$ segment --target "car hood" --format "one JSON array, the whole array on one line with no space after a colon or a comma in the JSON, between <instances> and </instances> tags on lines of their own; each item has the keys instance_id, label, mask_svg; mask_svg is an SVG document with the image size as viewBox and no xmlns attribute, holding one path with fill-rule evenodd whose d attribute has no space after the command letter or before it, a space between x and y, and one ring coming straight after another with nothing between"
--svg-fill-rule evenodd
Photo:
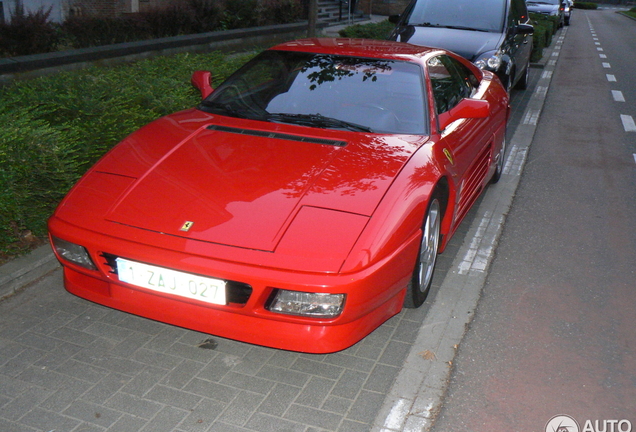
<instances>
[{"instance_id":1,"label":"car hood","mask_svg":"<svg viewBox=\"0 0 636 432\"><path fill-rule=\"evenodd\" d=\"M397 35L397 40L401 42L407 42L411 44L442 48L454 52L471 61L475 61L482 53L498 49L503 42L504 34L500 33L463 30L443 28L413 26L409 25L398 28Z\"/></svg>"},{"instance_id":2,"label":"car hood","mask_svg":"<svg viewBox=\"0 0 636 432\"><path fill-rule=\"evenodd\" d=\"M104 216L105 221L153 232L218 244L263 251L273 251L297 215L310 215L318 219L337 213L370 216L397 174L412 154L427 139L420 137L397 137L327 130L225 118L221 127L218 117L191 111L188 115L178 114L161 119L132 135L113 150L92 169L93 174L117 178L112 203ZM310 211L306 209L328 209L329 213Z\"/></svg>"}]
</instances>

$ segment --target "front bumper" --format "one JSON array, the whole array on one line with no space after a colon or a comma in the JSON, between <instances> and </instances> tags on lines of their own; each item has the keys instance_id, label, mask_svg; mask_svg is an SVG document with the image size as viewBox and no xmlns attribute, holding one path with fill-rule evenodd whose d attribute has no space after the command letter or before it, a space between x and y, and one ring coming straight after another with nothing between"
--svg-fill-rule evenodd
<instances>
[{"instance_id":1,"label":"front bumper","mask_svg":"<svg viewBox=\"0 0 636 432\"><path fill-rule=\"evenodd\" d=\"M406 286L411 275L419 243L416 235L384 260L358 272L349 274L318 273L291 271L250 265L150 246L84 230L54 217L48 222L51 235L80 244L86 248L97 266L97 270L88 270L58 257L63 265L65 288L75 295L106 306L151 319L201 332L273 348L312 353L326 353L340 351L358 342L389 318L401 310ZM253 289L246 301L216 305L149 290L121 282L109 263L113 256L120 256L164 267L246 284ZM319 319L271 312L265 307L273 289L311 292L346 293L346 301L342 313L334 319Z\"/></svg>"}]
</instances>

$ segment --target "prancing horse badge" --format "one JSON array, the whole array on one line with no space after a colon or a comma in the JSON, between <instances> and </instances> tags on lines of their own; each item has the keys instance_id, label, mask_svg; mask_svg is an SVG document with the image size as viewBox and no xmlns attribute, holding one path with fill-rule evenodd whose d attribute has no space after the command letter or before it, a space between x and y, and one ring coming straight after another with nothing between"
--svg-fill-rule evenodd
<instances>
[{"instance_id":1,"label":"prancing horse badge","mask_svg":"<svg viewBox=\"0 0 636 432\"><path fill-rule=\"evenodd\" d=\"M180 229L180 231L184 231L185 232L189 231L192 226L193 226L194 222L190 221L186 221L182 226Z\"/></svg>"}]
</instances>

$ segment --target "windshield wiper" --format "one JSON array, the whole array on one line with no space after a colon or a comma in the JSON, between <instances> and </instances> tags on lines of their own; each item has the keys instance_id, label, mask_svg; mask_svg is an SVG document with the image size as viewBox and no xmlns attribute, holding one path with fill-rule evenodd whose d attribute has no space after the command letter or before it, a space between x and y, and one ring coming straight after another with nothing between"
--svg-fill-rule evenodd
<instances>
[{"instance_id":1,"label":"windshield wiper","mask_svg":"<svg viewBox=\"0 0 636 432\"><path fill-rule=\"evenodd\" d=\"M488 30L471 27L465 26L457 26L449 25L446 25L442 26L438 26L441 27L452 29L464 30L473 31L488 32Z\"/></svg>"},{"instance_id":2,"label":"windshield wiper","mask_svg":"<svg viewBox=\"0 0 636 432\"><path fill-rule=\"evenodd\" d=\"M421 27L444 28L475 31L488 32L488 30L476 28L465 26L447 25L437 24L433 24L429 22L423 22L425 23L415 24L407 24L417 27Z\"/></svg>"},{"instance_id":3,"label":"windshield wiper","mask_svg":"<svg viewBox=\"0 0 636 432\"><path fill-rule=\"evenodd\" d=\"M269 121L288 123L325 128L336 128L354 131L373 132L373 130L366 126L330 117L327 117L320 114L300 114L278 113L273 113L264 118Z\"/></svg>"}]
</instances>

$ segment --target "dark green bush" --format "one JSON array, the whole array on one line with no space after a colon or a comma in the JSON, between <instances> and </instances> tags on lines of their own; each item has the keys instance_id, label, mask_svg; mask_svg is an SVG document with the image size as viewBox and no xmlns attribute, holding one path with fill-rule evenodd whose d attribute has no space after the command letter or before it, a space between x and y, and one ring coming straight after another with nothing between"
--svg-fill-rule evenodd
<instances>
[{"instance_id":1,"label":"dark green bush","mask_svg":"<svg viewBox=\"0 0 636 432\"><path fill-rule=\"evenodd\" d=\"M395 26L387 20L375 23L363 24L356 24L345 28L339 31L339 35L342 37L353 38L364 38L384 40L388 38L389 35Z\"/></svg>"},{"instance_id":2,"label":"dark green bush","mask_svg":"<svg viewBox=\"0 0 636 432\"><path fill-rule=\"evenodd\" d=\"M302 17L304 12L302 3L298 0L261 0L260 3L259 19L260 25L269 25L289 23L297 21Z\"/></svg>"},{"instance_id":3,"label":"dark green bush","mask_svg":"<svg viewBox=\"0 0 636 432\"><path fill-rule=\"evenodd\" d=\"M598 8L598 4L590 2L581 2L575 1L574 4L574 8L581 9L586 9L595 10Z\"/></svg>"},{"instance_id":4,"label":"dark green bush","mask_svg":"<svg viewBox=\"0 0 636 432\"><path fill-rule=\"evenodd\" d=\"M189 1L171 3L166 7L117 17L74 16L68 18L59 27L49 22L50 10L26 14L23 9L17 9L9 24L0 24L0 55L5 56L27 55L53 51L59 46L66 48L82 48L180 35L258 26L269 24L280 24L298 21L305 12L302 0L187 0Z\"/></svg>"},{"instance_id":5,"label":"dark green bush","mask_svg":"<svg viewBox=\"0 0 636 432\"><path fill-rule=\"evenodd\" d=\"M79 71L65 72L28 81L20 81L0 89L0 125L0 196L0 262L29 248L32 244L21 239L25 232L30 232L41 239L46 238L46 221L59 201L78 178L102 155L134 130L161 116L197 105L201 94L188 84L193 70L202 69L213 71L214 83L221 81L247 60L248 55L229 58L218 52L208 54L184 54L168 57L159 57L113 68L90 68Z\"/></svg>"},{"instance_id":6,"label":"dark green bush","mask_svg":"<svg viewBox=\"0 0 636 432\"><path fill-rule=\"evenodd\" d=\"M558 23L559 25L558 17L547 16L542 14L530 13L531 22L534 28L533 39L533 50L531 56L531 62L538 62L542 57L543 49L551 45L553 36L558 29Z\"/></svg>"},{"instance_id":7,"label":"dark green bush","mask_svg":"<svg viewBox=\"0 0 636 432\"><path fill-rule=\"evenodd\" d=\"M0 22L0 55L5 56L18 56L36 53L44 53L53 51L57 48L60 38L55 25L50 22L51 6L47 9L41 8L34 12L26 12L22 3L18 2L12 15L8 22Z\"/></svg>"},{"instance_id":8,"label":"dark green bush","mask_svg":"<svg viewBox=\"0 0 636 432\"><path fill-rule=\"evenodd\" d=\"M117 18L73 16L69 18L62 24L61 28L65 36L66 42L74 48L81 48L142 40L150 38L151 33L141 18L135 15L130 15Z\"/></svg>"},{"instance_id":9,"label":"dark green bush","mask_svg":"<svg viewBox=\"0 0 636 432\"><path fill-rule=\"evenodd\" d=\"M259 21L258 12L258 0L229 0L225 2L221 27L226 30L230 29L245 28L257 26Z\"/></svg>"}]
</instances>

